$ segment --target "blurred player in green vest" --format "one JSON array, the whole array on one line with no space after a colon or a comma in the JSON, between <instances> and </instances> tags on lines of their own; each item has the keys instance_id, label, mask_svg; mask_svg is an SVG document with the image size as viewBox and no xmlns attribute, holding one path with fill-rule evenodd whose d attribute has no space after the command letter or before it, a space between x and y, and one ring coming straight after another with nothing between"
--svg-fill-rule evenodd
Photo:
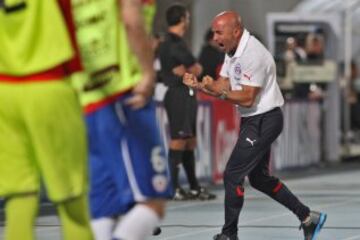
<instances>
[{"instance_id":1,"label":"blurred player in green vest","mask_svg":"<svg viewBox=\"0 0 360 240\"><path fill-rule=\"evenodd\" d=\"M5 200L5 211L6 219L5 240L30 240L34 239L33 227L38 210L38 199L40 188L40 180L44 183L49 199L56 204L63 230L63 238L69 240L89 240L93 239L90 226L88 210L87 189L87 159L85 129L80 106L74 90L70 84L67 77L72 73L82 68L77 55L75 46L69 0L33 0L29 1L19 0L0 0L0 151L0 194Z\"/></svg>"},{"instance_id":2,"label":"blurred player in green vest","mask_svg":"<svg viewBox=\"0 0 360 240\"><path fill-rule=\"evenodd\" d=\"M151 235L164 214L165 198L170 196L169 175L167 165L155 116L155 106L152 99L155 77L153 66L153 52L151 48L150 37L146 30L150 30L155 9L154 1L128 0L96 0L92 1L72 0L72 4L77 29L76 33L85 70L83 74L75 77L75 83L80 95L85 112L88 131L91 186L90 199L92 226L97 240L120 239L142 240Z\"/></svg>"}]
</instances>

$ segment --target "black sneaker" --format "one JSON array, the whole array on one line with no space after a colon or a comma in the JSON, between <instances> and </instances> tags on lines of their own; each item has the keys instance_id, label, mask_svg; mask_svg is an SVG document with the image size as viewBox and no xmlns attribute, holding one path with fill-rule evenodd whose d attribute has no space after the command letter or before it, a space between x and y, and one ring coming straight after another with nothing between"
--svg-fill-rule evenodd
<instances>
[{"instance_id":1,"label":"black sneaker","mask_svg":"<svg viewBox=\"0 0 360 240\"><path fill-rule=\"evenodd\" d=\"M207 200L211 200L216 198L216 195L211 193L205 188L204 187L200 187L197 189L191 189L188 193L191 199Z\"/></svg>"},{"instance_id":2,"label":"black sneaker","mask_svg":"<svg viewBox=\"0 0 360 240\"><path fill-rule=\"evenodd\" d=\"M327 216L325 213L321 213L312 211L310 213L310 222L308 223L301 223L300 228L301 229L302 228L304 232L304 239L307 240L315 240L324 224L326 220Z\"/></svg>"},{"instance_id":3,"label":"black sneaker","mask_svg":"<svg viewBox=\"0 0 360 240\"><path fill-rule=\"evenodd\" d=\"M162 231L160 227L156 227L153 231L152 235L155 236L160 235Z\"/></svg>"},{"instance_id":4,"label":"black sneaker","mask_svg":"<svg viewBox=\"0 0 360 240\"><path fill-rule=\"evenodd\" d=\"M216 234L213 238L213 240L239 240L237 236L228 237L227 235L220 233L222 234Z\"/></svg>"},{"instance_id":5,"label":"black sneaker","mask_svg":"<svg viewBox=\"0 0 360 240\"><path fill-rule=\"evenodd\" d=\"M173 199L173 200L180 201L182 201L189 200L189 196L187 192L183 189L181 188L177 188L175 189L175 193Z\"/></svg>"}]
</instances>

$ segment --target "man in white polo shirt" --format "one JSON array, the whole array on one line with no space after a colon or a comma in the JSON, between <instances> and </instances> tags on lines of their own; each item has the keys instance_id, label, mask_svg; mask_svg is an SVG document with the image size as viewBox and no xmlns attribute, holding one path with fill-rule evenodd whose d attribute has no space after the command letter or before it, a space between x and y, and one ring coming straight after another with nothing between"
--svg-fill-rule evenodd
<instances>
[{"instance_id":1,"label":"man in white polo shirt","mask_svg":"<svg viewBox=\"0 0 360 240\"><path fill-rule=\"evenodd\" d=\"M244 197L244 189L243 185L244 179L247 175L252 186L288 208L298 217L304 230L305 240L315 240L326 219L326 214L312 211L298 200L279 179L270 175L269 170L269 164L271 145L283 130L283 117L280 107L285 103L276 80L276 67L272 56L264 46L243 27L240 16L234 12L228 11L221 13L215 17L212 23L212 29L214 33L214 40L226 54L224 64L221 70L219 79L215 80L206 75L200 83L193 74L186 74L183 79L184 83L191 87L199 89L208 94L236 104L241 114L241 128L238 139L224 172L225 200L225 223L220 234L214 235L214 240L238 240L237 233L238 218L243 205Z\"/></svg>"}]
</instances>

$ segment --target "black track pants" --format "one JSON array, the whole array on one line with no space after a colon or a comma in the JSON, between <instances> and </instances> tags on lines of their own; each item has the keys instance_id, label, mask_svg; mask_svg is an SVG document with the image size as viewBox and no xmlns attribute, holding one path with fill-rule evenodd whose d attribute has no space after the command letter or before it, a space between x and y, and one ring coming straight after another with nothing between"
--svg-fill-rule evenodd
<instances>
[{"instance_id":1,"label":"black track pants","mask_svg":"<svg viewBox=\"0 0 360 240\"><path fill-rule=\"evenodd\" d=\"M243 118L241 120L241 127L239 137L228 162L224 174L225 198L225 222L222 232L228 236L232 236L237 234L237 227L239 215L243 205L244 197L244 192L243 185L244 179L247 175L252 186L268 195L291 210L301 218L309 213L309 209L300 202L277 178L270 175L269 170L270 151L271 145L281 133L283 126L283 118L281 108L276 108L268 112L254 116Z\"/></svg>"}]
</instances>

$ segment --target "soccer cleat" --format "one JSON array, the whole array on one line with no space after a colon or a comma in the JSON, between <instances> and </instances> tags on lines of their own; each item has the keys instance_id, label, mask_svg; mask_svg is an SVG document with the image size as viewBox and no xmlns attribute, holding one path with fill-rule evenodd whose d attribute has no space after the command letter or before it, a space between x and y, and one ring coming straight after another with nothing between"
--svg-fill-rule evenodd
<instances>
[{"instance_id":1,"label":"soccer cleat","mask_svg":"<svg viewBox=\"0 0 360 240\"><path fill-rule=\"evenodd\" d=\"M227 235L220 233L222 234L216 234L213 238L213 240L239 240L237 236L228 237Z\"/></svg>"},{"instance_id":2,"label":"soccer cleat","mask_svg":"<svg viewBox=\"0 0 360 240\"><path fill-rule=\"evenodd\" d=\"M189 200L189 196L184 189L180 188L176 188L175 190L175 194L174 195L173 200L180 201L182 201Z\"/></svg>"},{"instance_id":3,"label":"soccer cleat","mask_svg":"<svg viewBox=\"0 0 360 240\"><path fill-rule=\"evenodd\" d=\"M188 194L191 199L207 200L211 200L216 198L216 195L209 192L206 188L202 187L197 188L199 189L191 189Z\"/></svg>"},{"instance_id":4,"label":"soccer cleat","mask_svg":"<svg viewBox=\"0 0 360 240\"><path fill-rule=\"evenodd\" d=\"M160 235L162 231L160 227L156 227L153 231L152 235L155 236Z\"/></svg>"},{"instance_id":5,"label":"soccer cleat","mask_svg":"<svg viewBox=\"0 0 360 240\"><path fill-rule=\"evenodd\" d=\"M301 223L300 228L301 229L302 228L304 232L304 239L307 240L315 240L317 237L326 220L327 216L325 213L321 213L312 211L310 213L310 218L309 223Z\"/></svg>"}]
</instances>

